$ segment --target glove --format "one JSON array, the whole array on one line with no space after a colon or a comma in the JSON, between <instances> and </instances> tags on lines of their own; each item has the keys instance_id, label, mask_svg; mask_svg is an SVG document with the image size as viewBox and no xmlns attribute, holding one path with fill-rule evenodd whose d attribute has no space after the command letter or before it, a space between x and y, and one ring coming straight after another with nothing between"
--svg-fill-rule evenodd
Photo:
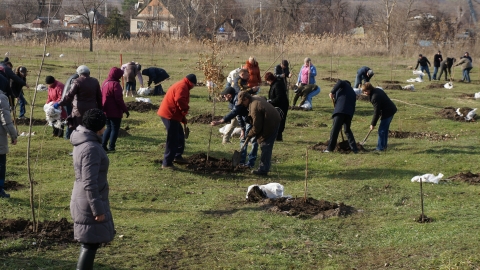
<instances>
[{"instance_id":1,"label":"glove","mask_svg":"<svg viewBox=\"0 0 480 270\"><path fill-rule=\"evenodd\" d=\"M53 105L54 109L58 109L59 108L59 104L58 103L54 103Z\"/></svg>"},{"instance_id":2,"label":"glove","mask_svg":"<svg viewBox=\"0 0 480 270\"><path fill-rule=\"evenodd\" d=\"M130 114L127 110L125 113L126 114L126 118L128 118Z\"/></svg>"}]
</instances>

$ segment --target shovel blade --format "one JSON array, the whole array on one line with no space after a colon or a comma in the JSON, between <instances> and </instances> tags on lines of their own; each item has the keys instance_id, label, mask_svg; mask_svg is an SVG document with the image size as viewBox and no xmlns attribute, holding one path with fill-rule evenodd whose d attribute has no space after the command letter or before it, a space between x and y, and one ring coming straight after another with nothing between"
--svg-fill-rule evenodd
<instances>
[{"instance_id":1,"label":"shovel blade","mask_svg":"<svg viewBox=\"0 0 480 270\"><path fill-rule=\"evenodd\" d=\"M343 150L350 150L350 146L348 142L349 141L343 141L339 143L339 148Z\"/></svg>"},{"instance_id":2,"label":"shovel blade","mask_svg":"<svg viewBox=\"0 0 480 270\"><path fill-rule=\"evenodd\" d=\"M237 167L240 164L241 154L239 151L235 150L232 156L232 163L233 167Z\"/></svg>"}]
</instances>

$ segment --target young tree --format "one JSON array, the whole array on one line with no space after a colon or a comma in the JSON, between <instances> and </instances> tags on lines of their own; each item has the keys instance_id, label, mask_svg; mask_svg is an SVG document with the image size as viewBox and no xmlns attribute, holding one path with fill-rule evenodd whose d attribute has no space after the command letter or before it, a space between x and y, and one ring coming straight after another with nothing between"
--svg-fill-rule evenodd
<instances>
[{"instance_id":1,"label":"young tree","mask_svg":"<svg viewBox=\"0 0 480 270\"><path fill-rule=\"evenodd\" d=\"M34 0L18 0L11 3L11 10L15 16L13 16L13 18L17 18L23 23L28 23L32 21L36 17L38 9Z\"/></svg>"},{"instance_id":2,"label":"young tree","mask_svg":"<svg viewBox=\"0 0 480 270\"><path fill-rule=\"evenodd\" d=\"M111 11L110 11L108 20L107 27L105 34L108 36L111 36L119 38L126 38L128 34L129 28L129 24L127 20L120 14L117 8L115 8Z\"/></svg>"},{"instance_id":3,"label":"young tree","mask_svg":"<svg viewBox=\"0 0 480 270\"><path fill-rule=\"evenodd\" d=\"M262 11L257 8L247 8L244 16L242 21L242 25L248 35L249 41L251 44L255 44L265 33L267 28L270 24L270 19L267 13L262 14Z\"/></svg>"},{"instance_id":4,"label":"young tree","mask_svg":"<svg viewBox=\"0 0 480 270\"><path fill-rule=\"evenodd\" d=\"M89 50L93 53L93 35L94 31L98 25L98 17L97 15L99 11L104 4L105 0L79 0L79 3L75 3L73 10L75 13L82 17L89 31L89 35L90 45Z\"/></svg>"}]
</instances>

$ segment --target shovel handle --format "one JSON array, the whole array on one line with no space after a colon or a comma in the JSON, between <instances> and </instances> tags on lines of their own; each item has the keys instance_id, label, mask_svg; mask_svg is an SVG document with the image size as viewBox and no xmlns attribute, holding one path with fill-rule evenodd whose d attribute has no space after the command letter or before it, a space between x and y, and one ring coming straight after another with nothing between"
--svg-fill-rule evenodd
<instances>
[{"instance_id":1,"label":"shovel handle","mask_svg":"<svg viewBox=\"0 0 480 270\"><path fill-rule=\"evenodd\" d=\"M361 143L362 147L364 145L367 139L372 131L372 129L370 129L363 141Z\"/></svg>"}]
</instances>

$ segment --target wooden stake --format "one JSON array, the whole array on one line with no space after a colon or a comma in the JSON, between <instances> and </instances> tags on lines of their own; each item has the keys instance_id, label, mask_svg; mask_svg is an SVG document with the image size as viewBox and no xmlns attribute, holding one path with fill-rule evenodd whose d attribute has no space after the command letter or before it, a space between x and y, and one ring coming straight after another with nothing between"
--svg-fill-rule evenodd
<instances>
[{"instance_id":1,"label":"wooden stake","mask_svg":"<svg viewBox=\"0 0 480 270\"><path fill-rule=\"evenodd\" d=\"M420 185L421 201L421 221L423 224L424 220L424 210L423 193L423 188L422 184L423 180L420 176Z\"/></svg>"},{"instance_id":2,"label":"wooden stake","mask_svg":"<svg viewBox=\"0 0 480 270\"><path fill-rule=\"evenodd\" d=\"M123 64L123 58L121 53L120 56L120 68ZM124 78L122 75L122 89L126 88L125 87L124 82Z\"/></svg>"},{"instance_id":3,"label":"wooden stake","mask_svg":"<svg viewBox=\"0 0 480 270\"><path fill-rule=\"evenodd\" d=\"M304 202L308 201L307 200L307 187L308 171L308 146L306 149L306 162L305 177L304 194Z\"/></svg>"}]
</instances>

